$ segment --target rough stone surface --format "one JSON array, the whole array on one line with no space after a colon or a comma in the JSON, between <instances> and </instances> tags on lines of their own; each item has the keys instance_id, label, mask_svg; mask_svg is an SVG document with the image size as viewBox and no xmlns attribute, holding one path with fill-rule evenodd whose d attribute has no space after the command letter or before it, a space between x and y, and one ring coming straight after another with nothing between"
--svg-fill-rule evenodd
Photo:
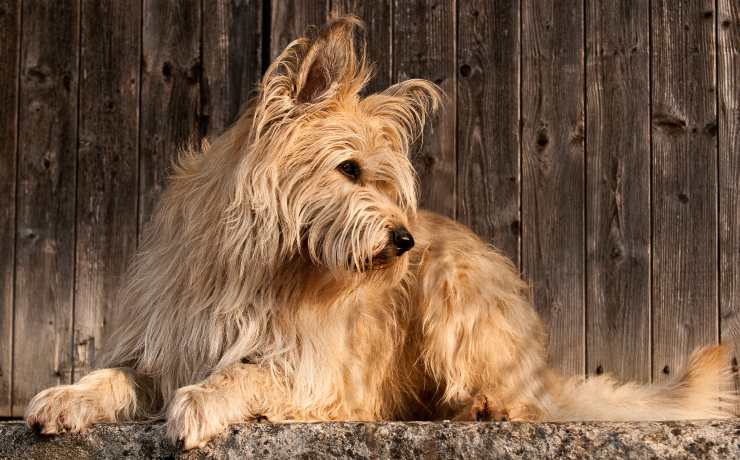
<instances>
[{"instance_id":1,"label":"rough stone surface","mask_svg":"<svg viewBox=\"0 0 740 460\"><path fill-rule=\"evenodd\" d=\"M69 434L48 438L39 437L20 422L0 422L0 458L86 459L91 458L315 458L564 458L708 458L724 459L740 458L740 420L725 421L640 423L568 423L564 424L415 422L409 423L303 423L287 424L253 423L232 426L220 437L201 449L183 452L165 440L163 426L159 423L98 424L84 434Z\"/></svg>"}]
</instances>

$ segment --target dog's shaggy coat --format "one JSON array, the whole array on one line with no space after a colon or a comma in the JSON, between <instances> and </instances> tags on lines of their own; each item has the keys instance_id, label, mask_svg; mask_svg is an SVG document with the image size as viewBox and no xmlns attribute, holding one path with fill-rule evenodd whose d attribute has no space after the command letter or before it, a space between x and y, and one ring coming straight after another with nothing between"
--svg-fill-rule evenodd
<instances>
[{"instance_id":1,"label":"dog's shaggy coat","mask_svg":"<svg viewBox=\"0 0 740 460\"><path fill-rule=\"evenodd\" d=\"M529 301L527 288L512 263L458 223L417 209L414 173L408 151L423 129L426 115L437 107L440 94L434 84L421 80L402 81L383 92L363 98L358 95L370 76L363 53L356 53L353 38L357 19L343 18L330 23L315 39L299 39L290 44L265 73L257 96L243 116L220 139L182 155L131 269L120 300L121 328L110 341L105 363L77 384L52 388L39 393L27 408L26 421L46 434L84 430L90 423L166 415L169 436L190 448L201 445L232 423L263 416L271 420L378 420L427 418L543 420L644 420L722 417L730 415L729 368L723 347L706 348L694 354L685 373L673 383L658 386L620 385L607 376L564 380L546 367L543 327Z\"/></svg>"}]
</instances>

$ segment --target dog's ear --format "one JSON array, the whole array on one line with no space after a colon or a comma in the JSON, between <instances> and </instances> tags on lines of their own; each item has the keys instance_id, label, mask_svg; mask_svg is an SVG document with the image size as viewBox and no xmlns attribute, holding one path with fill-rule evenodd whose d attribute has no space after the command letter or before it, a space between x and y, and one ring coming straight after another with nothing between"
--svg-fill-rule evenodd
<instances>
[{"instance_id":1,"label":"dog's ear","mask_svg":"<svg viewBox=\"0 0 740 460\"><path fill-rule=\"evenodd\" d=\"M333 95L359 92L368 76L365 67L364 39L361 45L361 52L359 58L356 52L354 36L356 29L364 29L363 23L356 17L349 16L334 20L321 30L318 36L313 42L301 64L295 83L295 98L297 103L312 103Z\"/></svg>"},{"instance_id":2,"label":"dog's ear","mask_svg":"<svg viewBox=\"0 0 740 460\"><path fill-rule=\"evenodd\" d=\"M279 55L267 70L262 82L262 101L266 106L278 102L281 111L300 105L314 103L330 98L359 93L369 77L365 60L364 39L362 40L359 56L356 50L354 37L355 31L364 29L363 23L357 18L348 16L335 19L322 29L314 39L302 38L294 41Z\"/></svg>"},{"instance_id":3,"label":"dog's ear","mask_svg":"<svg viewBox=\"0 0 740 460\"><path fill-rule=\"evenodd\" d=\"M442 90L432 82L421 79L410 79L393 85L381 93L369 96L362 102L363 106L370 114L384 119L395 126L398 133L402 136L401 143L408 148L423 132L427 117L438 110L444 97Z\"/></svg>"}]
</instances>

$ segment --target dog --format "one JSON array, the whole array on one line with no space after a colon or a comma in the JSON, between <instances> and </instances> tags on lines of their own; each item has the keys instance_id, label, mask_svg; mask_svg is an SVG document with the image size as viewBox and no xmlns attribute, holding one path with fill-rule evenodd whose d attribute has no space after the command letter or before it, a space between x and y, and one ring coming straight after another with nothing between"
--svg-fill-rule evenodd
<instances>
[{"instance_id":1,"label":"dog","mask_svg":"<svg viewBox=\"0 0 740 460\"><path fill-rule=\"evenodd\" d=\"M565 379L547 367L544 328L529 300L529 290L512 262L457 222L417 208L416 177L408 155L443 96L435 84L418 79L399 82L379 94L360 95L371 74L363 41L356 43L362 23L354 17L337 18L313 37L294 40L267 69L255 98L235 124L212 143L182 153L130 269L120 297L121 325L109 342L100 367L73 384L49 388L32 398L25 415L28 425L44 434L84 431L91 423L166 417L167 436L187 449L202 446L232 423L265 418L272 421L448 419L550 421L581 420L656 420L730 417L735 399L726 349L710 346L694 353L683 375L665 385L619 384L606 375Z\"/></svg>"}]
</instances>

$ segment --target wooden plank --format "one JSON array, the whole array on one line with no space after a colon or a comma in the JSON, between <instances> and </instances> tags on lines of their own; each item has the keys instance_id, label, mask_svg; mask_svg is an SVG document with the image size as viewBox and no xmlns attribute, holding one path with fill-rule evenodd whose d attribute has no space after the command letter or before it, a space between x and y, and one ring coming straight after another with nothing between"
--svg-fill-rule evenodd
<instances>
[{"instance_id":1,"label":"wooden plank","mask_svg":"<svg viewBox=\"0 0 740 460\"><path fill-rule=\"evenodd\" d=\"M271 26L270 55L272 60L278 56L290 42L306 35L310 28L319 28L324 25L327 19L330 7L330 0L302 0L286 1L279 0L271 2Z\"/></svg>"},{"instance_id":2,"label":"wooden plank","mask_svg":"<svg viewBox=\"0 0 740 460\"><path fill-rule=\"evenodd\" d=\"M171 166L183 144L200 142L198 121L200 84L203 69L200 57L201 15L200 0L191 0L174 2L165 0L145 0L143 8L143 64L141 80L141 111L139 225L140 229L148 221L165 185Z\"/></svg>"},{"instance_id":3,"label":"wooden plank","mask_svg":"<svg viewBox=\"0 0 740 460\"><path fill-rule=\"evenodd\" d=\"M78 380L93 368L96 353L100 350L112 324L108 324L121 280L137 244L138 145L141 2L137 0L84 0L82 8L79 107L79 135L77 201L77 228L74 325L75 345L74 379Z\"/></svg>"},{"instance_id":4,"label":"wooden plank","mask_svg":"<svg viewBox=\"0 0 740 460\"><path fill-rule=\"evenodd\" d=\"M457 218L469 226L480 236L491 243L519 264L520 211L519 62L520 47L519 12L520 5L518 0L497 1L493 2L478 0L459 3L459 13L457 71L457 171L458 197Z\"/></svg>"},{"instance_id":5,"label":"wooden plank","mask_svg":"<svg viewBox=\"0 0 740 460\"><path fill-rule=\"evenodd\" d=\"M400 81L412 78L422 78L435 82L445 91L447 96L442 109L436 119L427 124L423 138L423 144L412 156L412 161L419 177L420 206L453 218L457 210L456 189L456 62L455 56L456 42L455 0L433 1L420 0L404 1L397 0L394 5L393 30L393 81Z\"/></svg>"},{"instance_id":6,"label":"wooden plank","mask_svg":"<svg viewBox=\"0 0 740 460\"><path fill-rule=\"evenodd\" d=\"M740 3L732 0L719 0L717 17L718 25L718 121L719 169L720 289L721 341L733 345L733 363L736 370L740 356L740 268L740 197L740 88L738 84L740 80ZM736 373L736 387L740 392L740 381Z\"/></svg>"},{"instance_id":7,"label":"wooden plank","mask_svg":"<svg viewBox=\"0 0 740 460\"><path fill-rule=\"evenodd\" d=\"M585 131L584 108L584 55L583 1L525 1L522 5L522 92L521 99L522 121L522 257L524 270L533 287L533 300L550 331L549 345L550 359L553 366L566 374L581 374L584 370L584 301L585 297L584 146Z\"/></svg>"},{"instance_id":8,"label":"wooden plank","mask_svg":"<svg viewBox=\"0 0 740 460\"><path fill-rule=\"evenodd\" d=\"M0 338L0 404L0 417L11 416L13 301L15 250L17 133L18 123L18 70L20 38L20 0L0 0L0 60L3 64L0 68L0 105L3 109L0 113L0 139L4 139L0 146Z\"/></svg>"},{"instance_id":9,"label":"wooden plank","mask_svg":"<svg viewBox=\"0 0 740 460\"><path fill-rule=\"evenodd\" d=\"M587 371L591 374L610 373L623 379L651 380L650 356L650 134L649 3L639 0L615 2L608 1L588 1L587 12L587 147L587 313Z\"/></svg>"},{"instance_id":10,"label":"wooden plank","mask_svg":"<svg viewBox=\"0 0 740 460\"><path fill-rule=\"evenodd\" d=\"M79 5L77 1L23 1L22 49L21 62L17 218L17 257L14 347L13 404L12 415L21 416L27 402L37 391L52 385L70 381L72 365L72 328L75 226L75 191L76 183Z\"/></svg>"},{"instance_id":11,"label":"wooden plank","mask_svg":"<svg viewBox=\"0 0 740 460\"><path fill-rule=\"evenodd\" d=\"M374 77L364 92L368 94L381 91L390 86L392 79L392 0L381 0L369 2L358 0L332 0L330 16L335 17L349 14L357 16L366 23L367 56L369 61L374 64Z\"/></svg>"},{"instance_id":12,"label":"wooden plank","mask_svg":"<svg viewBox=\"0 0 740 460\"><path fill-rule=\"evenodd\" d=\"M712 0L694 1L654 0L652 4L652 140L653 156L652 169L653 227L653 377L656 382L665 381L684 366L691 351L699 346L714 343L717 339L718 274L717 219L717 132L715 80L715 38Z\"/></svg>"},{"instance_id":13,"label":"wooden plank","mask_svg":"<svg viewBox=\"0 0 740 460\"><path fill-rule=\"evenodd\" d=\"M261 75L261 52L262 0L218 0L207 2L207 14L203 14L203 42L202 46L204 69L201 92L200 126L201 134L211 137L219 134L235 121L248 99L252 96Z\"/></svg>"}]
</instances>

